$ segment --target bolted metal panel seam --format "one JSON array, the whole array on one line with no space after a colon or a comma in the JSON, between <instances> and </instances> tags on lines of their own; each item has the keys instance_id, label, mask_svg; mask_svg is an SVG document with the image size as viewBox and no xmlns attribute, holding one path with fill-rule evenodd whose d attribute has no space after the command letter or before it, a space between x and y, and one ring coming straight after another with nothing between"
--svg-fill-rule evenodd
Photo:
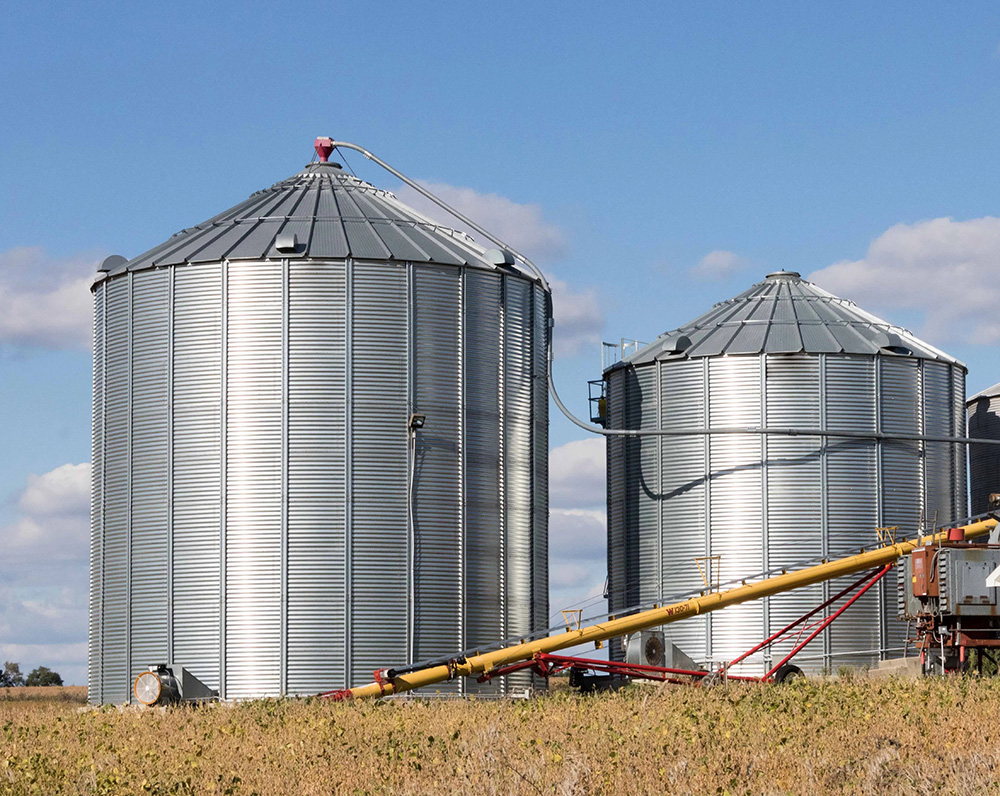
<instances>
[{"instance_id":1,"label":"bolted metal panel seam","mask_svg":"<svg viewBox=\"0 0 1000 796\"><path fill-rule=\"evenodd\" d=\"M503 538L504 533L502 459L503 452L502 349L503 344L502 281L498 275L465 269L464 274L465 305L463 340L464 371L465 481L465 553L466 625L463 649L474 648L505 637ZM504 687L500 681L468 683L466 687L470 693L497 693Z\"/></svg>"},{"instance_id":2,"label":"bolted metal panel seam","mask_svg":"<svg viewBox=\"0 0 1000 796\"><path fill-rule=\"evenodd\" d=\"M736 577L742 573L760 571L763 567L763 497L761 493L762 443L758 437L719 437L711 441L709 486L712 511L710 520L711 554L720 556L721 580ZM708 376L711 386L709 426L757 426L762 422L761 369L759 357L723 356L708 361ZM763 622L763 606L760 602L744 604L714 616L711 625L711 656L718 661L731 659L758 642ZM758 671L760 664L747 664L741 670Z\"/></svg>"},{"instance_id":3,"label":"bolted metal panel seam","mask_svg":"<svg viewBox=\"0 0 1000 796\"><path fill-rule=\"evenodd\" d=\"M128 436L129 414L129 280L118 280L106 286L105 323L105 396L106 408L104 420L105 452L104 464L105 482L104 512L103 603L101 701L121 703L128 700L128 570L128 481L129 441Z\"/></svg>"},{"instance_id":4,"label":"bolted metal panel seam","mask_svg":"<svg viewBox=\"0 0 1000 796\"><path fill-rule=\"evenodd\" d=\"M226 578L226 684L228 697L280 695L281 644L282 452L282 398L283 284L281 263L244 263L229 274L227 371Z\"/></svg>"},{"instance_id":5,"label":"bolted metal panel seam","mask_svg":"<svg viewBox=\"0 0 1000 796\"><path fill-rule=\"evenodd\" d=\"M407 507L407 347L407 276L405 266L353 262L351 378L352 382L351 473L352 525L351 529L352 665L359 671L369 671L392 662L407 662L406 640L408 636Z\"/></svg>"},{"instance_id":6,"label":"bolted metal panel seam","mask_svg":"<svg viewBox=\"0 0 1000 796\"><path fill-rule=\"evenodd\" d=\"M462 587L462 450L461 446L462 384L460 368L455 366L462 361L461 308L461 272L448 266L412 265L411 335L413 411L426 416L425 426L415 432L412 508L414 524L414 659L423 660L440 657L463 648L461 612L455 610L456 597L461 601ZM446 691L458 691L458 681L442 685Z\"/></svg>"},{"instance_id":7,"label":"bolted metal panel seam","mask_svg":"<svg viewBox=\"0 0 1000 796\"><path fill-rule=\"evenodd\" d=\"M129 681L153 664L167 660L168 644L168 502L169 419L168 400L169 311L169 271L153 270L131 274L130 390L129 541Z\"/></svg>"},{"instance_id":8,"label":"bolted metal panel seam","mask_svg":"<svg viewBox=\"0 0 1000 796\"><path fill-rule=\"evenodd\" d=\"M88 702L97 703L102 701L103 593L104 480L105 414L105 363L106 359L105 306L105 284L96 286L94 293L93 345L94 355L92 397L92 432L89 588L88 690Z\"/></svg>"},{"instance_id":9,"label":"bolted metal panel seam","mask_svg":"<svg viewBox=\"0 0 1000 796\"><path fill-rule=\"evenodd\" d=\"M288 571L287 575L288 623L287 640L288 672L287 693L307 694L347 684L343 646L346 632L346 460L346 267L344 263L295 262L290 265L288 303L289 311L287 383L288 403Z\"/></svg>"},{"instance_id":10,"label":"bolted metal panel seam","mask_svg":"<svg viewBox=\"0 0 1000 796\"><path fill-rule=\"evenodd\" d=\"M223 379L223 277L221 265L210 264L177 269L174 282L172 410L171 414L172 454L171 485L173 557L172 580L173 660L177 660L211 688L220 688L221 559L223 480Z\"/></svg>"}]
</instances>

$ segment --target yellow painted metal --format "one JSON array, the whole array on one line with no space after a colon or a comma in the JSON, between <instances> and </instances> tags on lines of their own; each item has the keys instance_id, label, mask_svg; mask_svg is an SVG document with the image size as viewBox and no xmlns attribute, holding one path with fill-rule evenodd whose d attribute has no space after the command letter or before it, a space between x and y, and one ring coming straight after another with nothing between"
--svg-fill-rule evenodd
<instances>
[{"instance_id":1,"label":"yellow painted metal","mask_svg":"<svg viewBox=\"0 0 1000 796\"><path fill-rule=\"evenodd\" d=\"M391 680L353 688L345 695L356 698L375 697L403 692L431 685L460 676L475 676L507 664L530 659L537 653L550 653L586 643L599 642L649 628L659 626L742 603L892 563L922 545L947 541L947 530L935 534L922 536L909 541L897 542L883 547L739 586L725 591L714 592L677 603L561 633L556 635L469 657L448 665L438 665L398 675ZM997 520L990 519L963 526L965 539L973 539L989 533L997 524Z\"/></svg>"}]
</instances>

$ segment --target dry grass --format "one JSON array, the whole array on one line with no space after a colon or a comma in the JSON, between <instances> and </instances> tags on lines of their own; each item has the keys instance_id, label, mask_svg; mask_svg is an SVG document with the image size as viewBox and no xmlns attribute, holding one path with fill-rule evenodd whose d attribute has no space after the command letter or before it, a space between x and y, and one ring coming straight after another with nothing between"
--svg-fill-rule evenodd
<instances>
[{"instance_id":1,"label":"dry grass","mask_svg":"<svg viewBox=\"0 0 1000 796\"><path fill-rule=\"evenodd\" d=\"M0 688L0 701L60 701L87 704L87 686L47 686L45 687L34 687Z\"/></svg>"},{"instance_id":2,"label":"dry grass","mask_svg":"<svg viewBox=\"0 0 1000 796\"><path fill-rule=\"evenodd\" d=\"M1000 781L1000 749L994 739L1000 707L1000 680L953 679L920 681L860 680L797 683L789 686L732 685L715 689L639 688L589 698L560 692L527 702L398 702L338 704L315 701L262 701L231 706L158 710L83 709L63 701L0 701L0 793L7 794L371 794L758 794L995 793Z\"/></svg>"}]
</instances>

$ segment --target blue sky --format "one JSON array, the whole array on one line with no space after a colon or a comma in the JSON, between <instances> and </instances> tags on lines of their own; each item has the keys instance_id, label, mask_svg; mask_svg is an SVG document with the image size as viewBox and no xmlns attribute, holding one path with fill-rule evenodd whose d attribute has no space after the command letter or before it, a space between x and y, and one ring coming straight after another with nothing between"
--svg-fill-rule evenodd
<instances>
[{"instance_id":1,"label":"blue sky","mask_svg":"<svg viewBox=\"0 0 1000 796\"><path fill-rule=\"evenodd\" d=\"M748 287L770 270L789 268L926 338L969 364L969 394L999 381L1000 164L996 151L1000 105L1000 8L992 3L704 3L613 6L593 3L419 4L176 3L158 9L131 3L32 3L5 8L0 71L0 405L4 418L0 464L0 525L24 543L0 574L0 655L16 654L32 665L52 661L80 680L86 574L78 552L87 502L79 493L84 471L58 468L89 462L90 368L86 337L86 281L105 254L133 256L298 170L311 157L313 137L326 134L359 143L500 229L562 284L556 319L564 341L556 373L563 395L583 414L587 379L599 376L599 339L652 338ZM601 579L601 502L574 484L601 484L596 443L560 449L553 549L571 522L585 523L592 543L576 560L560 561L552 609L587 595ZM392 190L398 182L350 153L347 161L363 177ZM552 447L578 441L583 434L553 414ZM41 550L54 544L69 550L58 569Z\"/></svg>"}]
</instances>

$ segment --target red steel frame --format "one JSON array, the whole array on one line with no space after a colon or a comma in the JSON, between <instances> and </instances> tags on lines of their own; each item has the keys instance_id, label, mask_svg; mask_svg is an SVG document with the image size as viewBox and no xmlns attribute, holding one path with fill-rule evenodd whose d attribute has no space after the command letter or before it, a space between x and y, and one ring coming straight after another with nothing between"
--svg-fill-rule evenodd
<instances>
[{"instance_id":1,"label":"red steel frame","mask_svg":"<svg viewBox=\"0 0 1000 796\"><path fill-rule=\"evenodd\" d=\"M887 564L883 568L869 572L838 593L722 667L718 672L727 679L738 681L769 682L776 672L796 655L891 570L894 564ZM532 659L497 668L480 676L477 681L482 682L529 668L538 676L547 677L572 669L586 670L611 675L679 684L696 682L714 673L703 670L689 670L539 653ZM728 675L728 670L756 652L775 643L810 618L832 605L855 589L859 590L833 613L819 621L802 627L796 637L796 642L790 652L761 677ZM811 631L804 640L799 640L805 631Z\"/></svg>"}]
</instances>

